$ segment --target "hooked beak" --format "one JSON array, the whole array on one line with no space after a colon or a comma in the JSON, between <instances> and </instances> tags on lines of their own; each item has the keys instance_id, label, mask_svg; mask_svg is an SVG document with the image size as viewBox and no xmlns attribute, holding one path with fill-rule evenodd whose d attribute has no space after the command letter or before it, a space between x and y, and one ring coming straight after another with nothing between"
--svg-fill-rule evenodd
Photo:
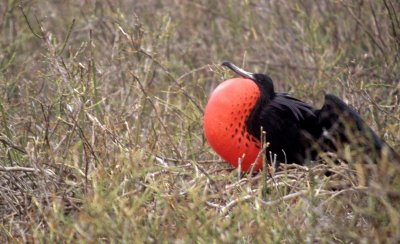
<instances>
[{"instance_id":1,"label":"hooked beak","mask_svg":"<svg viewBox=\"0 0 400 244\"><path fill-rule=\"evenodd\" d=\"M224 66L225 66L233 71L237 74L245 78L252 79L250 80L255 80L254 74L250 72L248 72L244 70L229 62L226 61L221 64Z\"/></svg>"}]
</instances>

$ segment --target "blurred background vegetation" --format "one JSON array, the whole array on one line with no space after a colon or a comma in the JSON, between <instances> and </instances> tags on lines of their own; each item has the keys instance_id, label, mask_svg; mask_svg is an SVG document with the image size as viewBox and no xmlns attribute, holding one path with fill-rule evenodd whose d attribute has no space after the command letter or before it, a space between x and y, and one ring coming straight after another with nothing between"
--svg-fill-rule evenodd
<instances>
[{"instance_id":1,"label":"blurred background vegetation","mask_svg":"<svg viewBox=\"0 0 400 244\"><path fill-rule=\"evenodd\" d=\"M250 71L267 73L273 78L277 90L289 92L294 96L318 107L322 105L325 93L334 93L356 108L371 127L396 150L400 149L400 110L399 106L400 78L400 3L394 0L302 1L249 0L245 1L188 0L144 1L117 0L53 1L35 0L27 1L8 0L0 2L0 217L0 240L27 241L83 241L192 242L358 242L400 242L400 183L392 178L400 172L399 168L385 161L369 167L357 163L357 152L343 152L348 164L332 165L329 159L322 165L303 167L292 166L272 178L262 173L254 178L247 176L241 179L213 153L204 139L202 129L202 112L209 94L218 83L233 76L218 65L227 59ZM347 183L345 188L332 190L331 182ZM328 167L335 177L325 177Z\"/></svg>"}]
</instances>

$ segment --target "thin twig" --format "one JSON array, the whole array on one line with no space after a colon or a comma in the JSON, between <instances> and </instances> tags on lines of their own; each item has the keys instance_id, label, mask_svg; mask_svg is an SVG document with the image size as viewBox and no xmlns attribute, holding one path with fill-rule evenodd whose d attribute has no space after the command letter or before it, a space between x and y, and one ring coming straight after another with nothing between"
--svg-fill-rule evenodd
<instances>
[{"instance_id":1,"label":"thin twig","mask_svg":"<svg viewBox=\"0 0 400 244\"><path fill-rule=\"evenodd\" d=\"M0 171L7 172L28 172L39 173L44 172L49 175L54 176L55 174L54 172L49 169L40 170L40 169L33 168L29 167L13 166L8 167L0 165Z\"/></svg>"},{"instance_id":2,"label":"thin twig","mask_svg":"<svg viewBox=\"0 0 400 244\"><path fill-rule=\"evenodd\" d=\"M26 150L18 146L17 146L7 138L3 136L0 136L0 142L1 142L5 145L20 152L24 154L27 154Z\"/></svg>"},{"instance_id":3,"label":"thin twig","mask_svg":"<svg viewBox=\"0 0 400 244\"><path fill-rule=\"evenodd\" d=\"M286 195L280 198L275 200L269 201L260 200L261 204L265 206L270 206L274 205L283 201L285 201L298 197L305 195L308 191L307 190L303 190L298 192L297 192Z\"/></svg>"},{"instance_id":4,"label":"thin twig","mask_svg":"<svg viewBox=\"0 0 400 244\"><path fill-rule=\"evenodd\" d=\"M254 198L254 196L250 195L246 195L246 196L239 198L236 199L230 202L221 209L221 215L225 215L228 211L239 203L247 201Z\"/></svg>"},{"instance_id":5,"label":"thin twig","mask_svg":"<svg viewBox=\"0 0 400 244\"><path fill-rule=\"evenodd\" d=\"M23 15L28 26L28 27L34 36L35 36L40 39L44 39L45 38L44 35L42 36L36 33L33 29L25 12L24 11L22 6L20 4L19 7Z\"/></svg>"},{"instance_id":6,"label":"thin twig","mask_svg":"<svg viewBox=\"0 0 400 244\"><path fill-rule=\"evenodd\" d=\"M69 29L66 37L62 47L60 51L59 50L58 55L61 55L63 52L66 46L72 32L73 28L75 24L75 19L73 19Z\"/></svg>"}]
</instances>

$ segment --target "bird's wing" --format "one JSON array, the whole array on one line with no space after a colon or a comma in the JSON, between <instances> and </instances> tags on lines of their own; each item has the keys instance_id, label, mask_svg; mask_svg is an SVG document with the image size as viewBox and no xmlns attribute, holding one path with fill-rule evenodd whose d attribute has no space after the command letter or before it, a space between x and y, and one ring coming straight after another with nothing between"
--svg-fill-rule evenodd
<instances>
[{"instance_id":1,"label":"bird's wing","mask_svg":"<svg viewBox=\"0 0 400 244\"><path fill-rule=\"evenodd\" d=\"M325 131L322 136L333 138L340 143L350 143L354 145L360 145L369 151L367 152L374 152L380 155L382 148L387 146L389 153L393 156L397 157L397 153L378 137L372 129L367 125L356 111L339 98L333 95L329 94L325 96L325 102L322 108L318 111L317 116L318 125Z\"/></svg>"},{"instance_id":2,"label":"bird's wing","mask_svg":"<svg viewBox=\"0 0 400 244\"><path fill-rule=\"evenodd\" d=\"M282 110L289 109L298 121L304 119L305 115L308 115L315 116L313 107L305 103L304 102L290 96L286 93L277 93L273 100L271 101L270 106L274 107L280 110Z\"/></svg>"}]
</instances>

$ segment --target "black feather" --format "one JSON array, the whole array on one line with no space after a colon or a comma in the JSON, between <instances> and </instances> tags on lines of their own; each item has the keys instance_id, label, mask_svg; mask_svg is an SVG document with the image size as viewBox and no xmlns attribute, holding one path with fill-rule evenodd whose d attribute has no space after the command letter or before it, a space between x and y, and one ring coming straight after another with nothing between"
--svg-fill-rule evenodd
<instances>
[{"instance_id":1,"label":"black feather","mask_svg":"<svg viewBox=\"0 0 400 244\"><path fill-rule=\"evenodd\" d=\"M303 113L306 113L310 115L315 116L312 106L309 105L297 99L290 96L286 93L277 93L273 100L272 99L269 105L276 108L281 110L285 110L285 108L289 108L290 110L298 121L303 120L304 118Z\"/></svg>"}]
</instances>

